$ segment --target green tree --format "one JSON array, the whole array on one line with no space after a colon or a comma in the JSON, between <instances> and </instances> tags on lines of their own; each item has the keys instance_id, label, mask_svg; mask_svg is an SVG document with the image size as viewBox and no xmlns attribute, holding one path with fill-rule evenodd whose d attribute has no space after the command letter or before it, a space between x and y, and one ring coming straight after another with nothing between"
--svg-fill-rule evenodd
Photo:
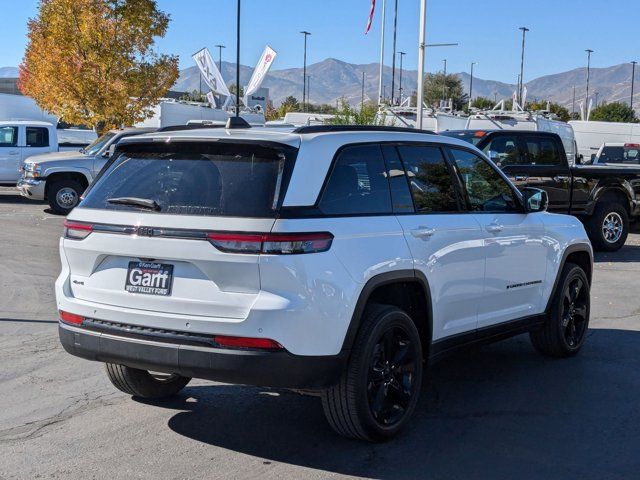
<instances>
[{"instance_id":1,"label":"green tree","mask_svg":"<svg viewBox=\"0 0 640 480\"><path fill-rule=\"evenodd\" d=\"M362 107L354 108L343 98L341 98L339 106L335 113L335 117L327 123L338 125L384 125L384 117L377 117L378 109L377 102L367 102Z\"/></svg>"},{"instance_id":2,"label":"green tree","mask_svg":"<svg viewBox=\"0 0 640 480\"><path fill-rule=\"evenodd\" d=\"M603 103L591 111L590 120L614 122L631 122L636 123L638 120L633 109L625 103L620 102L604 103Z\"/></svg>"},{"instance_id":3,"label":"green tree","mask_svg":"<svg viewBox=\"0 0 640 480\"><path fill-rule=\"evenodd\" d=\"M290 112L300 111L300 105L296 97L290 95L290 96L286 97L280 106L278 110L279 116L282 117L287 113Z\"/></svg>"},{"instance_id":4,"label":"green tree","mask_svg":"<svg viewBox=\"0 0 640 480\"><path fill-rule=\"evenodd\" d=\"M478 109L485 110L493 108L495 106L495 102L494 101L487 98L485 97L479 96L472 100L471 106Z\"/></svg>"},{"instance_id":5,"label":"green tree","mask_svg":"<svg viewBox=\"0 0 640 480\"><path fill-rule=\"evenodd\" d=\"M37 17L28 21L28 42L19 75L19 87L23 93L33 98L40 107L69 123L91 125L100 132L108 128L133 124L151 116L153 108L175 82L179 74L177 57L157 53L154 40L165 35L171 18L158 9L154 0L40 0Z\"/></svg>"},{"instance_id":6,"label":"green tree","mask_svg":"<svg viewBox=\"0 0 640 480\"><path fill-rule=\"evenodd\" d=\"M559 104L554 102L549 102L549 108L550 112L558 116L561 121L567 122L571 119L571 115L567 108ZM547 102L539 101L532 102L527 102L525 109L533 111L540 110L547 110Z\"/></svg>"},{"instance_id":7,"label":"green tree","mask_svg":"<svg viewBox=\"0 0 640 480\"><path fill-rule=\"evenodd\" d=\"M425 76L424 93L423 98L426 105L436 108L443 97L447 99L451 98L453 102L453 108L459 110L465 107L468 102L468 95L464 91L461 79L456 74L430 73Z\"/></svg>"}]
</instances>

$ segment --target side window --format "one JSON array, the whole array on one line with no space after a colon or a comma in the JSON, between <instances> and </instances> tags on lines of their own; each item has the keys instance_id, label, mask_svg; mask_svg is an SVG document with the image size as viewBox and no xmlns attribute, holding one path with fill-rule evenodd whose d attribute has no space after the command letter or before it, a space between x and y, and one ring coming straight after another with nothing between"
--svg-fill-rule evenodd
<instances>
[{"instance_id":1,"label":"side window","mask_svg":"<svg viewBox=\"0 0 640 480\"><path fill-rule=\"evenodd\" d=\"M13 147L17 146L18 136L18 127L6 126L2 126L4 127L0 127L0 147Z\"/></svg>"},{"instance_id":2,"label":"side window","mask_svg":"<svg viewBox=\"0 0 640 480\"><path fill-rule=\"evenodd\" d=\"M403 164L394 145L381 145L387 168L387 173L391 194L393 209L394 213L414 213L414 206Z\"/></svg>"},{"instance_id":3,"label":"side window","mask_svg":"<svg viewBox=\"0 0 640 480\"><path fill-rule=\"evenodd\" d=\"M535 165L561 165L562 163L559 150L556 141L553 139L544 137L528 136L524 140L526 147L528 159L528 163Z\"/></svg>"},{"instance_id":4,"label":"side window","mask_svg":"<svg viewBox=\"0 0 640 480\"><path fill-rule=\"evenodd\" d=\"M468 195L472 210L483 212L516 212L518 203L512 190L508 184L489 163L471 152L455 149L451 149L452 154L460 176Z\"/></svg>"},{"instance_id":5,"label":"side window","mask_svg":"<svg viewBox=\"0 0 640 480\"><path fill-rule=\"evenodd\" d=\"M512 165L520 164L523 162L518 145L518 139L514 136L498 135L493 137L483 149L483 152L489 156L489 152L492 151L497 153L497 161L501 167Z\"/></svg>"},{"instance_id":6,"label":"side window","mask_svg":"<svg viewBox=\"0 0 640 480\"><path fill-rule=\"evenodd\" d=\"M417 212L455 212L459 210L453 179L451 172L444 158L440 148L427 146L399 146L398 150L405 166L415 206Z\"/></svg>"},{"instance_id":7,"label":"side window","mask_svg":"<svg viewBox=\"0 0 640 480\"><path fill-rule=\"evenodd\" d=\"M26 127L26 147L49 147L49 133L47 128L35 127Z\"/></svg>"},{"instance_id":8,"label":"side window","mask_svg":"<svg viewBox=\"0 0 640 480\"><path fill-rule=\"evenodd\" d=\"M358 145L344 148L339 154L318 207L322 213L330 215L357 214L383 214L392 213L390 191L381 151L379 145Z\"/></svg>"}]
</instances>

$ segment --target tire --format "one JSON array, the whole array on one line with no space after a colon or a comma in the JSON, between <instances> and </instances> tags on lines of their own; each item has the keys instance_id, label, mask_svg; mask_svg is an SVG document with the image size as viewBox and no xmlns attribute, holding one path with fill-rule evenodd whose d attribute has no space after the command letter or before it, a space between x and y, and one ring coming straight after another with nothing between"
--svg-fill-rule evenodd
<instances>
[{"instance_id":1,"label":"tire","mask_svg":"<svg viewBox=\"0 0 640 480\"><path fill-rule=\"evenodd\" d=\"M586 339L588 329L590 310L589 282L586 274L580 266L567 262L564 266L556 290L553 295L551 309L543 327L539 330L530 332L530 339L537 351L547 356L562 358L576 355L582 347ZM578 286L578 292L574 289Z\"/></svg>"},{"instance_id":2,"label":"tire","mask_svg":"<svg viewBox=\"0 0 640 480\"><path fill-rule=\"evenodd\" d=\"M61 179L63 180L54 181L49 188L47 194L48 202L52 210L57 214L66 215L79 203L80 197L84 191L84 189L80 183L71 179Z\"/></svg>"},{"instance_id":3,"label":"tire","mask_svg":"<svg viewBox=\"0 0 640 480\"><path fill-rule=\"evenodd\" d=\"M629 231L629 219L627 211L624 206L616 202L601 202L596 205L593 215L587 221L587 228L590 239L595 249L601 251L617 251L625 244Z\"/></svg>"},{"instance_id":4,"label":"tire","mask_svg":"<svg viewBox=\"0 0 640 480\"><path fill-rule=\"evenodd\" d=\"M152 374L146 370L142 370L122 365L107 363L105 365L108 378L115 387L123 392L133 396L148 399L159 399L169 397L175 395L187 385L191 379L177 375L166 375L156 374Z\"/></svg>"},{"instance_id":5,"label":"tire","mask_svg":"<svg viewBox=\"0 0 640 480\"><path fill-rule=\"evenodd\" d=\"M322 392L322 403L325 415L332 428L339 434L347 437L369 441L382 441L392 438L406 425L415 409L420 392L423 369L422 347L419 334L411 318L402 310L393 306L371 305L364 313L361 326L355 340L347 367L338 383ZM392 351L396 362L387 362L385 351Z\"/></svg>"}]
</instances>

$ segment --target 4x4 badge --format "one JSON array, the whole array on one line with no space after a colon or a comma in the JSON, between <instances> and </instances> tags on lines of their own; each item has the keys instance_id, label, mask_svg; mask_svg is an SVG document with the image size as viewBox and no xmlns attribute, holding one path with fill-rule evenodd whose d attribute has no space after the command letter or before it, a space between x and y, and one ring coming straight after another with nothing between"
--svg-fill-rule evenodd
<instances>
[{"instance_id":1,"label":"4x4 badge","mask_svg":"<svg viewBox=\"0 0 640 480\"><path fill-rule=\"evenodd\" d=\"M137 235L140 236L145 236L149 237L154 236L154 229L151 227L147 227L141 226L137 228Z\"/></svg>"}]
</instances>

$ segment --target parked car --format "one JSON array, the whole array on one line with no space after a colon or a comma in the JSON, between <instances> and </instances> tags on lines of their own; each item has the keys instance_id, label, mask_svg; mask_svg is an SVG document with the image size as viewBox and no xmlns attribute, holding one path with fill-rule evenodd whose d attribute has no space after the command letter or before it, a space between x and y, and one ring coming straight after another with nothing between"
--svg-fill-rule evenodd
<instances>
[{"instance_id":1,"label":"parked car","mask_svg":"<svg viewBox=\"0 0 640 480\"><path fill-rule=\"evenodd\" d=\"M31 156L23 163L21 170L22 174L17 183L17 188L23 197L40 201L46 200L54 212L61 214L68 214L78 203L82 194L106 162L113 148L122 138L152 132L154 128L125 128L116 130L110 130L84 149L68 152L60 152Z\"/></svg>"},{"instance_id":2,"label":"parked car","mask_svg":"<svg viewBox=\"0 0 640 480\"><path fill-rule=\"evenodd\" d=\"M545 213L548 195L540 189L517 190L503 173L476 148L463 141L413 130L373 127L310 126L287 132L263 128L203 129L142 135L124 139L78 206L67 216L61 247L62 270L55 287L60 316L59 333L63 347L73 355L106 363L106 373L116 388L140 398L163 398L177 393L194 377L224 382L310 390L319 393L328 422L341 435L372 441L390 438L407 424L419 398L424 365L461 347L529 332L534 347L546 356L567 357L577 353L584 343L589 320L589 293L592 271L592 249L583 226L575 217Z\"/></svg>"},{"instance_id":3,"label":"parked car","mask_svg":"<svg viewBox=\"0 0 640 480\"><path fill-rule=\"evenodd\" d=\"M80 130L63 130L65 143L59 142L58 131L53 124L41 121L24 120L22 121L0 121L0 185L7 186L15 186L20 174L19 170L23 160L33 155L66 150L76 150L87 145L70 140L77 140L78 135L70 137Z\"/></svg>"},{"instance_id":4,"label":"parked car","mask_svg":"<svg viewBox=\"0 0 640 480\"><path fill-rule=\"evenodd\" d=\"M640 167L625 167L605 165L568 165L562 141L554 133L495 130L465 130L445 132L441 134L471 142L491 158L510 178L518 188L535 187L544 189L549 195L549 211L577 216L584 222L594 248L605 251L616 251L624 245L629 231L629 221L637 219L640 214Z\"/></svg>"},{"instance_id":5,"label":"parked car","mask_svg":"<svg viewBox=\"0 0 640 480\"><path fill-rule=\"evenodd\" d=\"M595 165L601 164L618 165L636 165L640 164L640 144L636 143L604 143L593 157L591 163Z\"/></svg>"}]
</instances>

